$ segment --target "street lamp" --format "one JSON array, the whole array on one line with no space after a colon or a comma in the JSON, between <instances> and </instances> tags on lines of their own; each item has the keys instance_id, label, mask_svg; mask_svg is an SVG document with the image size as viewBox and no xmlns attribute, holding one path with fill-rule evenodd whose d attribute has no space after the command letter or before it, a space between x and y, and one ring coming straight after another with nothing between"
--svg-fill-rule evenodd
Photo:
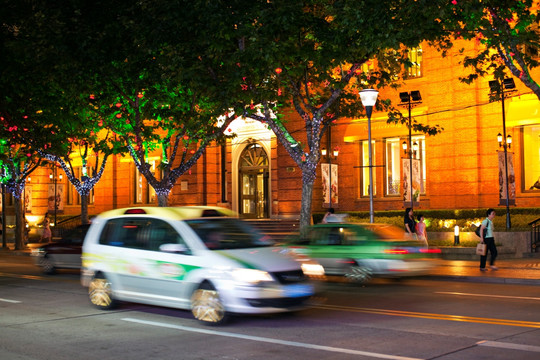
<instances>
[{"instance_id":1,"label":"street lamp","mask_svg":"<svg viewBox=\"0 0 540 360\"><path fill-rule=\"evenodd\" d=\"M371 119L372 111L377 99L378 91L374 89L366 89L359 92L362 103L366 110L366 114L368 119L368 131L369 167L369 192L370 214L370 223L374 223L373 195L373 191L372 154L371 131Z\"/></svg>"},{"instance_id":2,"label":"street lamp","mask_svg":"<svg viewBox=\"0 0 540 360\"><path fill-rule=\"evenodd\" d=\"M500 147L502 147L504 151L505 176L506 206L506 228L511 229L511 221L509 207L510 202L509 195L509 187L508 164L508 149L511 147L512 139L511 135L506 136L505 111L505 93L514 92L516 87L513 78L505 78L500 83L498 79L489 81L489 85L491 94L495 93L500 94L502 107L503 132L502 136L500 133L496 136ZM507 140L503 144L503 139Z\"/></svg>"},{"instance_id":3,"label":"street lamp","mask_svg":"<svg viewBox=\"0 0 540 360\"><path fill-rule=\"evenodd\" d=\"M405 153L409 155L410 163L410 173L409 171L410 185L409 189L410 197L410 206L412 210L414 208L413 189L413 157L418 149L418 145L416 142L412 145L412 120L411 111L412 107L417 105L422 102L420 91L416 90L409 92L400 92L399 96L400 96L401 103L399 105L408 107L408 131L409 129L408 138L408 147L406 142L403 142L403 148ZM407 152L407 147L410 149Z\"/></svg>"}]
</instances>

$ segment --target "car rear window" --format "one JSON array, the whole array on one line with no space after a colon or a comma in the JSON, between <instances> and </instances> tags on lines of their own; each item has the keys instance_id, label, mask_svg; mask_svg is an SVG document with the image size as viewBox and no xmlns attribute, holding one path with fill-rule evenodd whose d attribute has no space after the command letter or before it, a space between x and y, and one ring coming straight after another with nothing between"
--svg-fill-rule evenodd
<instances>
[{"instance_id":1,"label":"car rear window","mask_svg":"<svg viewBox=\"0 0 540 360\"><path fill-rule=\"evenodd\" d=\"M267 236L260 233L254 228L248 224L238 219L232 218L199 218L185 221L197 234L200 238L210 250L240 249L247 248L273 246L274 242Z\"/></svg>"}]
</instances>

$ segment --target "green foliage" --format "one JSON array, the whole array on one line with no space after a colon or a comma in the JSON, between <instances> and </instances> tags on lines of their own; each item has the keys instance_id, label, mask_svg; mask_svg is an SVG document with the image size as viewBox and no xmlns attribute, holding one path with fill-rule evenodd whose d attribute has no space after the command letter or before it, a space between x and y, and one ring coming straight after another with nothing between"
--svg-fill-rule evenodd
<instances>
[{"instance_id":1,"label":"green foliage","mask_svg":"<svg viewBox=\"0 0 540 360\"><path fill-rule=\"evenodd\" d=\"M429 210L415 209L415 214L423 214L427 225L427 232L444 232L453 231L455 225L459 226L462 232L474 231L479 223L486 218L486 209L435 210ZM540 218L540 208L511 208L510 213L512 226L510 231L530 231L531 227L529 223ZM399 211L376 211L374 214L374 222L391 224L402 228L404 221L404 210ZM497 215L494 220L494 226L497 231L506 231L506 208L495 208ZM363 223L369 222L369 212L348 212L349 216L347 221ZM324 215L324 213L313 213L313 223L319 223Z\"/></svg>"},{"instance_id":2,"label":"green foliage","mask_svg":"<svg viewBox=\"0 0 540 360\"><path fill-rule=\"evenodd\" d=\"M540 98L540 87L532 77L530 71L539 65L537 55L540 48L540 35L538 31L538 23L540 19L540 15L537 11L538 4L532 0L517 1L513 0L474 0L470 1L444 2L441 7L441 21L444 27L457 38L474 41L486 48L473 55L465 57L462 64L472 72L461 79L464 83L470 84L479 77L492 76L500 80L506 77L508 72L520 80ZM491 100L500 100L500 93L494 93ZM444 44L441 48L447 48Z\"/></svg>"}]
</instances>

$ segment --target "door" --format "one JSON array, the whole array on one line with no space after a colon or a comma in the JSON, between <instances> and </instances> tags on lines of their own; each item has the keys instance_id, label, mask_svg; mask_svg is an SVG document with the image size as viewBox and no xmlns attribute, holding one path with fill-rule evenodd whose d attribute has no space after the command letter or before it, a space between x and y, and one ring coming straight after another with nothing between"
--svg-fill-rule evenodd
<instances>
[{"instance_id":1,"label":"door","mask_svg":"<svg viewBox=\"0 0 540 360\"><path fill-rule=\"evenodd\" d=\"M268 218L268 189L269 181L268 156L262 147L258 144L254 143L247 146L244 150L239 160L239 197L239 207L240 213L243 218Z\"/></svg>"}]
</instances>

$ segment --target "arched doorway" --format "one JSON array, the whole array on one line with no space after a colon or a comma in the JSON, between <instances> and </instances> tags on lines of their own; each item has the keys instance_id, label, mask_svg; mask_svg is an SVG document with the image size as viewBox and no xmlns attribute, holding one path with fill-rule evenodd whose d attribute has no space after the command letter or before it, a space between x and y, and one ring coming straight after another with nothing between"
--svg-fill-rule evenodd
<instances>
[{"instance_id":1,"label":"arched doorway","mask_svg":"<svg viewBox=\"0 0 540 360\"><path fill-rule=\"evenodd\" d=\"M269 213L268 208L268 194L269 172L269 160L266 152L260 144L252 143L247 146L242 152L239 159L239 213L244 218L267 218Z\"/></svg>"}]
</instances>

